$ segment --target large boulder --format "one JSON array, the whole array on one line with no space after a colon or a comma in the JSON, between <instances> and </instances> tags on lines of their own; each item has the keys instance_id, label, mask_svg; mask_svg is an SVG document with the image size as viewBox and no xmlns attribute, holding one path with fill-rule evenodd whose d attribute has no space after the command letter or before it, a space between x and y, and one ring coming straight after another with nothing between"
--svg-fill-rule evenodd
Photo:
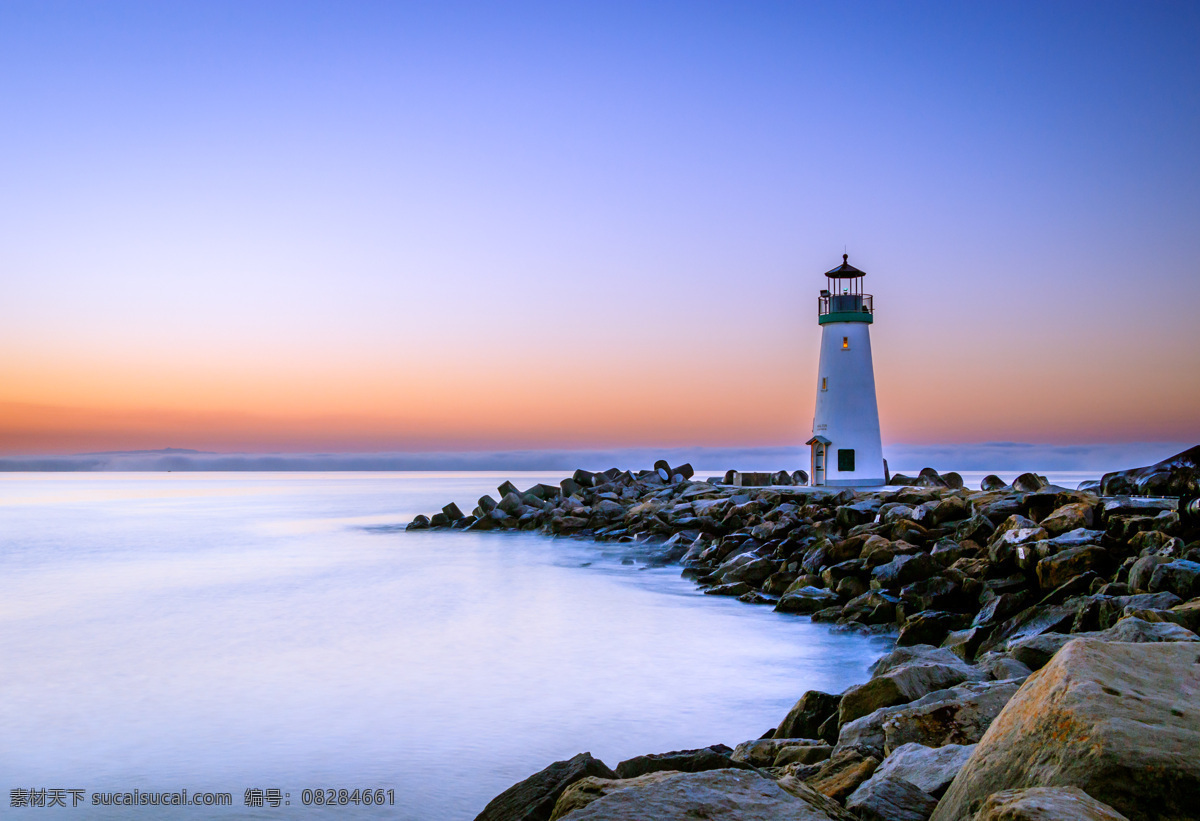
<instances>
[{"instance_id":1,"label":"large boulder","mask_svg":"<svg viewBox=\"0 0 1200 821\"><path fill-rule=\"evenodd\" d=\"M830 821L835 818L812 803L783 788L776 782L754 771L727 769L693 773L683 773L610 791L565 816L572 821L694 821L701 818L713 821L774 821L785 818L801 821Z\"/></svg>"},{"instance_id":2,"label":"large boulder","mask_svg":"<svg viewBox=\"0 0 1200 821\"><path fill-rule=\"evenodd\" d=\"M935 821L956 821L974 816L993 792L1034 787L1076 786L1134 820L1199 818L1196 797L1200 792L1200 669L1200 649L1193 643L1119 643L1081 639L1068 643L1041 672L1033 676L996 719L932 816Z\"/></svg>"},{"instance_id":3,"label":"large boulder","mask_svg":"<svg viewBox=\"0 0 1200 821\"><path fill-rule=\"evenodd\" d=\"M881 776L877 774L857 788L846 800L846 807L857 814L864 821L926 821L937 805L936 799L906 780L889 776Z\"/></svg>"},{"instance_id":4,"label":"large boulder","mask_svg":"<svg viewBox=\"0 0 1200 821\"><path fill-rule=\"evenodd\" d=\"M1028 789L1001 791L990 796L974 821L1130 821L1126 817L1107 805L1097 801L1083 791L1075 787L1037 787Z\"/></svg>"},{"instance_id":5,"label":"large boulder","mask_svg":"<svg viewBox=\"0 0 1200 821\"><path fill-rule=\"evenodd\" d=\"M557 801L565 789L576 781L589 776L614 779L618 776L601 761L584 752L568 760L554 762L543 770L512 786L491 800L474 821L548 821Z\"/></svg>"}]
</instances>

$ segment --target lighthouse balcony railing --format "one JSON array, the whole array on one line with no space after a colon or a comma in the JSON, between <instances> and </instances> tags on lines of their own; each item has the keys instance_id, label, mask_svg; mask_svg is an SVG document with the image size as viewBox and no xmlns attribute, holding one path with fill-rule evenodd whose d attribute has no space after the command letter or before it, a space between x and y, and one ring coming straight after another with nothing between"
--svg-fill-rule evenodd
<instances>
[{"instance_id":1,"label":"lighthouse balcony railing","mask_svg":"<svg viewBox=\"0 0 1200 821\"><path fill-rule=\"evenodd\" d=\"M833 294L819 296L819 322L850 321L871 322L873 317L873 300L870 294Z\"/></svg>"}]
</instances>

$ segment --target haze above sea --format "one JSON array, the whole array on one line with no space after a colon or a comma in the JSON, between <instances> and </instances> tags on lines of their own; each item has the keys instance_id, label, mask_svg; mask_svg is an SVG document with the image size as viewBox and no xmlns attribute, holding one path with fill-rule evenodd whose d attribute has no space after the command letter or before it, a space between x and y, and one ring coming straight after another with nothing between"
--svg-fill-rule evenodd
<instances>
[{"instance_id":1,"label":"haze above sea","mask_svg":"<svg viewBox=\"0 0 1200 821\"><path fill-rule=\"evenodd\" d=\"M239 817L278 817L281 810L243 808L245 789L281 789L294 817L472 819L495 794L556 760L587 750L612 766L633 755L756 739L809 688L836 692L862 680L887 643L700 592L673 567L647 568L623 555L618 545L508 533L404 532L404 524L453 500L465 510L507 478L522 487L563 478L559 473L9 473L0 475L0 760L9 788L229 792ZM302 807L303 789L392 789L394 806ZM88 817L231 817L228 808L89 808ZM1069 487L1099 474L1050 474Z\"/></svg>"}]
</instances>

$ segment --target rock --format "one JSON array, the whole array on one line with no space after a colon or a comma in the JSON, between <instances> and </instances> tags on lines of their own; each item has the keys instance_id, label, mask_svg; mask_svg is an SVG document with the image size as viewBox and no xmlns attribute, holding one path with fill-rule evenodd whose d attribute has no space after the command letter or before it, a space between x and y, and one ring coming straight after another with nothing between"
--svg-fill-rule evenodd
<instances>
[{"instance_id":1,"label":"rock","mask_svg":"<svg viewBox=\"0 0 1200 821\"><path fill-rule=\"evenodd\" d=\"M1174 606L1170 608L1171 618L1174 622L1200 635L1200 598Z\"/></svg>"},{"instance_id":2,"label":"rock","mask_svg":"<svg viewBox=\"0 0 1200 821\"><path fill-rule=\"evenodd\" d=\"M476 821L548 821L558 799L567 787L585 777L617 778L616 774L600 761L585 751L568 760L555 762L539 772L505 790L489 802L481 813L476 817Z\"/></svg>"},{"instance_id":3,"label":"rock","mask_svg":"<svg viewBox=\"0 0 1200 821\"><path fill-rule=\"evenodd\" d=\"M666 771L689 772L698 772L716 769L743 768L749 765L733 762L730 756L733 751L725 745L712 745L710 747L639 756L620 762L615 771L619 778L627 779L654 772Z\"/></svg>"},{"instance_id":4,"label":"rock","mask_svg":"<svg viewBox=\"0 0 1200 821\"><path fill-rule=\"evenodd\" d=\"M835 592L810 586L786 592L780 599L775 608L777 612L789 613L810 614L837 602L838 598Z\"/></svg>"},{"instance_id":5,"label":"rock","mask_svg":"<svg viewBox=\"0 0 1200 821\"><path fill-rule=\"evenodd\" d=\"M849 689L843 694L839 709L839 723L844 724L871 713L880 708L907 703L936 690L941 690L966 680L969 674L960 660L955 657L953 663L926 663L916 662L905 664L875 676L865 683Z\"/></svg>"},{"instance_id":6,"label":"rock","mask_svg":"<svg viewBox=\"0 0 1200 821\"><path fill-rule=\"evenodd\" d=\"M924 553L910 555L900 555L872 570L872 582L884 589L893 590L908 584L928 578L942 569L935 559Z\"/></svg>"},{"instance_id":7,"label":"rock","mask_svg":"<svg viewBox=\"0 0 1200 821\"><path fill-rule=\"evenodd\" d=\"M1200 795L1200 663L1200 649L1194 643L1121 643L1079 638L1067 644L1041 672L1031 678L1000 714L935 811L934 821L954 821L971 817L994 792L1034 787L1073 785L1135 820L1197 817L1196 795Z\"/></svg>"},{"instance_id":8,"label":"rock","mask_svg":"<svg viewBox=\"0 0 1200 821\"><path fill-rule=\"evenodd\" d=\"M905 780L932 796L940 798L973 752L975 745L948 744L934 749L914 742L897 747L883 762L872 777L893 777Z\"/></svg>"},{"instance_id":9,"label":"rock","mask_svg":"<svg viewBox=\"0 0 1200 821\"><path fill-rule=\"evenodd\" d=\"M989 653L976 660L977 665L986 672L989 679L1000 681L1011 679L1023 679L1030 675L1033 671L1026 665L1010 657L993 653Z\"/></svg>"},{"instance_id":10,"label":"rock","mask_svg":"<svg viewBox=\"0 0 1200 821\"><path fill-rule=\"evenodd\" d=\"M699 819L714 821L774 821L785 818L801 821L829 821L835 817L818 808L815 804L788 791L772 780L753 771L726 769L694 773L681 773L657 780L610 791L566 816L572 821L691 821Z\"/></svg>"},{"instance_id":11,"label":"rock","mask_svg":"<svg viewBox=\"0 0 1200 821\"><path fill-rule=\"evenodd\" d=\"M983 477L983 481L979 483L979 489L984 491L997 490L1003 490L1008 486L1000 477L993 473L989 473L988 475Z\"/></svg>"},{"instance_id":12,"label":"rock","mask_svg":"<svg viewBox=\"0 0 1200 821\"><path fill-rule=\"evenodd\" d=\"M926 821L937 805L936 799L906 780L889 776L876 774L857 788L846 800L846 807L857 814L864 821Z\"/></svg>"},{"instance_id":13,"label":"rock","mask_svg":"<svg viewBox=\"0 0 1200 821\"><path fill-rule=\"evenodd\" d=\"M581 469L577 469L572 476L573 481L583 488L593 487L596 482L596 475L588 471Z\"/></svg>"},{"instance_id":14,"label":"rock","mask_svg":"<svg viewBox=\"0 0 1200 821\"><path fill-rule=\"evenodd\" d=\"M836 521L841 527L848 529L861 524L866 524L874 521L881 505L880 499L876 498L870 500L842 506L837 508Z\"/></svg>"},{"instance_id":15,"label":"rock","mask_svg":"<svg viewBox=\"0 0 1200 821\"><path fill-rule=\"evenodd\" d=\"M753 553L743 553L729 559L720 566L715 573L725 583L743 581L755 585L762 583L778 569L778 562L768 558L761 557Z\"/></svg>"},{"instance_id":16,"label":"rock","mask_svg":"<svg viewBox=\"0 0 1200 821\"><path fill-rule=\"evenodd\" d=\"M616 790L656 783L677 774L673 771L657 771L625 779L607 779L590 776L579 780L567 787L557 801L550 816L550 821L554 821Z\"/></svg>"},{"instance_id":17,"label":"rock","mask_svg":"<svg viewBox=\"0 0 1200 821\"><path fill-rule=\"evenodd\" d=\"M1156 642L1193 642L1200 641L1200 636L1180 625L1172 622L1151 622L1132 617L1123 619L1111 628L1096 636L1108 641L1137 643Z\"/></svg>"},{"instance_id":18,"label":"rock","mask_svg":"<svg viewBox=\"0 0 1200 821\"><path fill-rule=\"evenodd\" d=\"M1076 787L1065 786L1061 787L1037 787L1020 790L1007 790L996 793L989 797L974 821L1130 821L1126 817L1105 804L1097 801Z\"/></svg>"},{"instance_id":19,"label":"rock","mask_svg":"<svg viewBox=\"0 0 1200 821\"><path fill-rule=\"evenodd\" d=\"M871 755L866 755L853 747L836 750L831 758L822 764L816 775L806 780L807 784L829 798L842 801L871 776L880 763L879 759Z\"/></svg>"},{"instance_id":20,"label":"rock","mask_svg":"<svg viewBox=\"0 0 1200 821\"><path fill-rule=\"evenodd\" d=\"M929 610L919 612L908 618L901 629L897 641L898 646L925 645L939 645L948 636L951 631L965 626L969 617L958 614Z\"/></svg>"},{"instance_id":21,"label":"rock","mask_svg":"<svg viewBox=\"0 0 1200 821\"><path fill-rule=\"evenodd\" d=\"M1149 593L1149 586L1155 570L1160 564L1168 564L1171 560L1167 557L1155 555L1149 555L1137 559L1129 570L1128 585L1135 593Z\"/></svg>"},{"instance_id":22,"label":"rock","mask_svg":"<svg viewBox=\"0 0 1200 821\"><path fill-rule=\"evenodd\" d=\"M754 588L748 582L734 582L726 584L720 584L705 590L704 593L710 595L740 597L747 594L755 592Z\"/></svg>"},{"instance_id":23,"label":"rock","mask_svg":"<svg viewBox=\"0 0 1200 821\"><path fill-rule=\"evenodd\" d=\"M785 750L795 748L829 747L825 743L813 738L773 738L760 738L753 741L744 741L735 747L730 758L734 761L751 765L755 767L763 767L780 766L775 764L776 757ZM827 753L822 756L819 752L814 760L819 761L830 757ZM805 761L807 765L813 761Z\"/></svg>"},{"instance_id":24,"label":"rock","mask_svg":"<svg viewBox=\"0 0 1200 821\"><path fill-rule=\"evenodd\" d=\"M827 719L836 714L842 696L811 690L805 693L788 712L776 730L775 736L782 738L820 738L819 731L821 726Z\"/></svg>"},{"instance_id":25,"label":"rock","mask_svg":"<svg viewBox=\"0 0 1200 821\"><path fill-rule=\"evenodd\" d=\"M1044 590L1056 588L1072 578L1087 571L1102 572L1108 570L1111 563L1108 553L1103 548L1093 545L1070 548L1042 559L1036 564L1036 572L1040 587Z\"/></svg>"},{"instance_id":26,"label":"rock","mask_svg":"<svg viewBox=\"0 0 1200 821\"><path fill-rule=\"evenodd\" d=\"M1039 524L1054 537L1072 530L1084 528L1090 528L1094 525L1095 510L1093 505L1085 502L1079 502L1061 506L1048 516L1041 520Z\"/></svg>"},{"instance_id":27,"label":"rock","mask_svg":"<svg viewBox=\"0 0 1200 821\"><path fill-rule=\"evenodd\" d=\"M1154 593L1165 591L1173 593L1183 599L1189 599L1200 596L1200 563L1187 560L1176 560L1161 564L1155 567L1148 586L1149 592Z\"/></svg>"},{"instance_id":28,"label":"rock","mask_svg":"<svg viewBox=\"0 0 1200 821\"><path fill-rule=\"evenodd\" d=\"M932 747L954 744L968 745L978 742L983 736L990 724L1020 687L1021 679L984 682L967 682L946 690L930 694L908 705L896 709L883 720L884 752L889 753L907 743L918 743Z\"/></svg>"},{"instance_id":29,"label":"rock","mask_svg":"<svg viewBox=\"0 0 1200 821\"><path fill-rule=\"evenodd\" d=\"M1105 474L1101 480L1101 493L1106 496L1129 494L1145 496L1200 496L1200 446L1196 446L1151 466Z\"/></svg>"},{"instance_id":30,"label":"rock","mask_svg":"<svg viewBox=\"0 0 1200 821\"><path fill-rule=\"evenodd\" d=\"M1044 478L1033 473L1024 473L1017 477L1012 484L1012 488L1018 492L1029 493L1035 492L1049 485Z\"/></svg>"},{"instance_id":31,"label":"rock","mask_svg":"<svg viewBox=\"0 0 1200 821\"><path fill-rule=\"evenodd\" d=\"M428 529L430 526L430 519L423 514L419 514L406 526L406 530L415 530Z\"/></svg>"},{"instance_id":32,"label":"rock","mask_svg":"<svg viewBox=\"0 0 1200 821\"><path fill-rule=\"evenodd\" d=\"M825 761L831 756L833 748L830 744L822 743L818 744L800 745L786 747L780 750L774 759L773 766L777 767L784 767L790 764L812 765Z\"/></svg>"},{"instance_id":33,"label":"rock","mask_svg":"<svg viewBox=\"0 0 1200 821\"><path fill-rule=\"evenodd\" d=\"M984 627L970 627L965 629L954 631L948 634L940 645L944 649L949 650L965 662L970 663L974 660L979 649L990 634L990 628Z\"/></svg>"},{"instance_id":34,"label":"rock","mask_svg":"<svg viewBox=\"0 0 1200 821\"><path fill-rule=\"evenodd\" d=\"M851 600L841 609L839 622L846 623L851 621L869 625L882 624L890 624L895 621L897 600L893 597L874 591L869 591ZM814 613L814 621L818 620Z\"/></svg>"}]
</instances>

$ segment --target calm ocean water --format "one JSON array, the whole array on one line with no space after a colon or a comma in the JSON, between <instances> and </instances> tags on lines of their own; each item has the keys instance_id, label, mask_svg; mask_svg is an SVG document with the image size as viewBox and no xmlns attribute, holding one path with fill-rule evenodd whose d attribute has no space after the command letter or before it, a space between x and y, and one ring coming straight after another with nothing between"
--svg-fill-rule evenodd
<instances>
[{"instance_id":1,"label":"calm ocean water","mask_svg":"<svg viewBox=\"0 0 1200 821\"><path fill-rule=\"evenodd\" d=\"M588 749L611 766L632 755L757 738L808 688L837 691L862 680L885 644L726 599L703 596L673 568L651 569L624 563L616 547L526 534L404 533L402 524L453 499L466 509L506 477L524 486L564 474L162 473L158 474L0 474L0 774L4 789L82 789L85 802L97 791L207 791L233 794L233 808L91 807L53 811L67 817L224 818L240 817L470 819L498 792L557 759ZM391 806L304 807L305 788L392 789ZM250 810L243 806L247 788L286 793L290 806ZM5 796L0 815L21 815Z\"/></svg>"}]
</instances>

